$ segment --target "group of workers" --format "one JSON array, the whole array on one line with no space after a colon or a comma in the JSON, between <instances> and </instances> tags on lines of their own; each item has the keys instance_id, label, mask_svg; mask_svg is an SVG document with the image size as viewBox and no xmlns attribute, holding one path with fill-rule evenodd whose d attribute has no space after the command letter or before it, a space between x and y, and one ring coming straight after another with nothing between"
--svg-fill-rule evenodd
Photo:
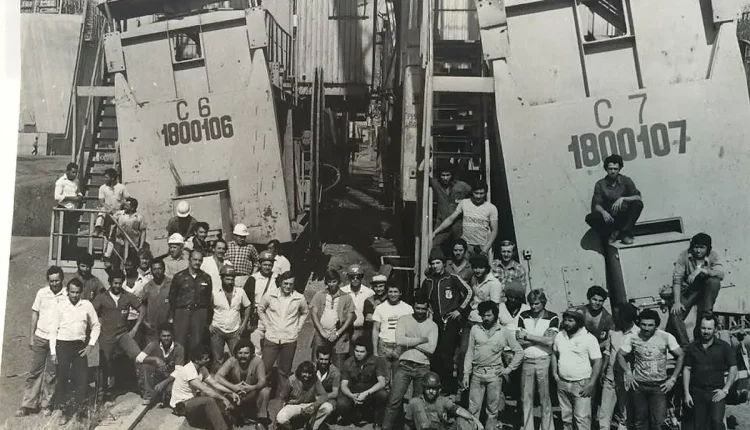
<instances>
[{"instance_id":1,"label":"group of workers","mask_svg":"<svg viewBox=\"0 0 750 430\"><path fill-rule=\"evenodd\" d=\"M708 234L696 234L675 264L668 332L660 330L660 313L628 304L613 304L611 315L604 307L609 293L599 285L588 288L588 305L558 315L546 309L547 298L543 289L528 290L526 272L510 239L498 242L499 258L490 259L497 237L498 209L487 200L487 185L467 186L445 168L431 184L437 203L437 223L425 281L403 302L403 288L383 275L372 276L371 288L364 284L364 268L354 264L343 273L330 268L325 275L325 288L308 300L296 290L290 262L278 253L279 243L273 240L261 254L247 241L248 227L237 223L232 242L206 240L209 227L193 218L187 201L177 203L176 216L167 224L169 254L155 259L147 249L124 261L125 270L109 269L107 286L90 273L94 258L84 253L78 258L78 271L70 280L54 265L47 272L48 286L40 289L33 304L30 342L32 361L19 417L39 408L46 415L59 408L65 422L85 411L88 382L87 356L98 350L103 375L98 395L105 399L137 373L144 403L162 402L195 426L222 430L251 419L259 427L319 429L323 425L372 423L382 429L496 429L507 423L526 430L553 430L552 393L555 389L564 429L610 429L611 425L640 430L659 430L667 417L668 396L681 378L684 428L723 430L724 405L737 373L737 356L728 343L717 338L718 321L711 311L725 273ZM607 177L597 182L587 222L607 241L633 242L633 228L643 206L633 181L619 173L623 160L615 155L604 160ZM312 354L292 371L301 331L308 318L313 325ZM114 176L101 194L103 210L129 198ZM72 166L56 185L55 195L60 205L76 201L70 185ZM507 395L516 395L520 421L500 423ZM694 305L700 311L692 342L689 338L684 320ZM277 414L269 414L269 401L278 398L282 404ZM671 372L667 365L670 354L677 360ZM535 398L540 406L540 419L535 419Z\"/></svg>"}]
</instances>

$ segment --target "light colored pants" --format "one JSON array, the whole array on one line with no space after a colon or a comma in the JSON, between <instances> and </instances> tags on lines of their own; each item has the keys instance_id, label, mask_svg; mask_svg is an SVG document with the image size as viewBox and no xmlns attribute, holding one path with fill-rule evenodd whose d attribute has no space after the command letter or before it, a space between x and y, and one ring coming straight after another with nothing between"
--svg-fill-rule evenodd
<instances>
[{"instance_id":1,"label":"light colored pants","mask_svg":"<svg viewBox=\"0 0 750 430\"><path fill-rule=\"evenodd\" d=\"M540 430L554 430L551 400L549 386L549 381L550 355L537 358L525 358L522 365L522 374L521 383L523 410L523 423L522 428L525 430L535 430L533 409L534 405L534 397L535 389L538 390L541 409L541 425Z\"/></svg>"},{"instance_id":2,"label":"light colored pants","mask_svg":"<svg viewBox=\"0 0 750 430\"><path fill-rule=\"evenodd\" d=\"M618 428L625 429L628 423L633 424L627 418L627 393L625 389L621 377L616 381L605 376L602 383L601 403L599 407L597 419L599 423L599 429L603 429L610 430L613 414L616 410L621 421Z\"/></svg>"},{"instance_id":3,"label":"light colored pants","mask_svg":"<svg viewBox=\"0 0 750 430\"><path fill-rule=\"evenodd\" d=\"M579 394L580 390L588 383L588 379L584 379L577 381L569 381L561 380L558 384L557 393L561 412L561 416L564 430L573 430L574 426L573 422L575 421L575 426L577 430L591 430L591 416L592 402L590 397L581 397Z\"/></svg>"},{"instance_id":4,"label":"light colored pants","mask_svg":"<svg viewBox=\"0 0 750 430\"><path fill-rule=\"evenodd\" d=\"M306 419L311 419L313 417L306 414L303 410L313 405L313 403L305 403L307 404L285 405L278 413L276 419L278 425L287 426L294 417L302 416ZM312 430L316 430L323 424L326 419L334 410L334 406L329 402L324 402L314 413L314 419L311 428Z\"/></svg>"},{"instance_id":5,"label":"light colored pants","mask_svg":"<svg viewBox=\"0 0 750 430\"><path fill-rule=\"evenodd\" d=\"M488 429L494 429L497 422L497 417L500 410L502 387L502 379L497 374L502 370L502 366L493 366L473 369L471 379L469 390L469 405L468 409L471 414L478 418L480 417L480 410L486 393L487 396L487 404L486 409L487 421L485 427Z\"/></svg>"},{"instance_id":6,"label":"light colored pants","mask_svg":"<svg viewBox=\"0 0 750 430\"><path fill-rule=\"evenodd\" d=\"M262 342L265 336L265 328L260 320L258 323L258 327L251 333L250 338L251 342L254 346L255 350L255 355L261 358L262 354Z\"/></svg>"},{"instance_id":7,"label":"light colored pants","mask_svg":"<svg viewBox=\"0 0 750 430\"><path fill-rule=\"evenodd\" d=\"M29 409L44 408L48 408L52 407L52 399L55 392L56 384L56 380L57 366L52 363L50 354L49 341L40 337L35 334L33 338L33 344L31 348L32 353L30 370L25 383L24 393L22 399L21 406Z\"/></svg>"}]
</instances>

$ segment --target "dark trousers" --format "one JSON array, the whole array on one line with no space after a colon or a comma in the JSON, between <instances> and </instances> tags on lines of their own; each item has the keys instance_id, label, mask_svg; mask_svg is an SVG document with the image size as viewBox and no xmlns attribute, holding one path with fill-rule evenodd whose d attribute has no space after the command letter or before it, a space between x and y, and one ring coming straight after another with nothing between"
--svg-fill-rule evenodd
<instances>
[{"instance_id":1,"label":"dark trousers","mask_svg":"<svg viewBox=\"0 0 750 430\"><path fill-rule=\"evenodd\" d=\"M643 205L642 201L631 201L624 203L620 211L616 214L611 214L611 207L608 210L614 219L614 223L608 224L605 222L601 213L595 211L588 214L585 219L586 223L594 229L597 233L604 238L608 238L615 230L619 231L624 236L632 236L634 227L643 209Z\"/></svg>"},{"instance_id":2,"label":"dark trousers","mask_svg":"<svg viewBox=\"0 0 750 430\"><path fill-rule=\"evenodd\" d=\"M101 400L111 395L114 387L113 380L122 387L122 384L133 380L132 375L123 371L123 368L127 369L129 365L121 366L116 366L115 360L124 353L128 361L132 362L141 351L138 345L128 333L124 333L108 338L100 338L99 342L100 354L100 378L98 397Z\"/></svg>"},{"instance_id":3,"label":"dark trousers","mask_svg":"<svg viewBox=\"0 0 750 430\"><path fill-rule=\"evenodd\" d=\"M175 341L184 347L186 356L190 356L190 352L200 345L204 344L204 337L208 327L208 310L204 308L193 309L179 308L174 311L174 331Z\"/></svg>"},{"instance_id":4,"label":"dark trousers","mask_svg":"<svg viewBox=\"0 0 750 430\"><path fill-rule=\"evenodd\" d=\"M151 364L147 364L143 363L140 367L142 398L146 400L153 398L154 394L154 386L168 378L171 375L162 371L156 366ZM162 395L168 395L172 390L165 390Z\"/></svg>"},{"instance_id":5,"label":"dark trousers","mask_svg":"<svg viewBox=\"0 0 750 430\"><path fill-rule=\"evenodd\" d=\"M458 386L454 371L455 358L460 342L462 320L451 320L444 324L442 320L436 321L439 329L439 333L437 345L435 352L431 358L431 367L433 371L439 375L442 383L443 390L451 394L456 393ZM463 366L459 362L459 367Z\"/></svg>"},{"instance_id":6,"label":"dark trousers","mask_svg":"<svg viewBox=\"0 0 750 430\"><path fill-rule=\"evenodd\" d=\"M268 407L270 399L270 387L264 387L263 389L252 391L242 396L240 402L234 410L233 412L238 424L244 421L245 417L254 417L262 421L267 421L268 417Z\"/></svg>"},{"instance_id":7,"label":"dark trousers","mask_svg":"<svg viewBox=\"0 0 750 430\"><path fill-rule=\"evenodd\" d=\"M86 400L88 384L88 373L87 357L81 357L79 353L87 345L82 341L57 341L56 345L58 362L57 377L57 388L58 406L66 416L81 412Z\"/></svg>"},{"instance_id":8,"label":"dark trousers","mask_svg":"<svg viewBox=\"0 0 750 430\"><path fill-rule=\"evenodd\" d=\"M387 430L402 428L402 423L403 401L410 384L413 384L412 398L417 398L421 396L423 391L422 379L430 370L429 365L416 363L411 361L401 360L398 364L391 385L391 390L389 396L383 424L383 428Z\"/></svg>"},{"instance_id":9,"label":"dark trousers","mask_svg":"<svg viewBox=\"0 0 750 430\"><path fill-rule=\"evenodd\" d=\"M34 334L32 349L31 365L28 376L25 383L24 393L22 398L21 407L29 409L44 408L51 408L56 382L56 366L52 364L49 346L49 341Z\"/></svg>"},{"instance_id":10,"label":"dark trousers","mask_svg":"<svg viewBox=\"0 0 750 430\"><path fill-rule=\"evenodd\" d=\"M190 427L205 428L211 430L228 430L227 420L224 415L222 406L214 399L209 397L199 396L177 404L175 410L178 415L184 415Z\"/></svg>"},{"instance_id":11,"label":"dark trousers","mask_svg":"<svg viewBox=\"0 0 750 430\"><path fill-rule=\"evenodd\" d=\"M291 370L295 355L297 342L296 341L288 343L274 344L264 339L262 350L262 361L267 372L269 372L275 367L278 373L277 393L282 392L283 387L288 383L288 379L291 374Z\"/></svg>"},{"instance_id":12,"label":"dark trousers","mask_svg":"<svg viewBox=\"0 0 750 430\"><path fill-rule=\"evenodd\" d=\"M725 430L724 421L725 409L726 405L725 400L718 402L712 402L714 391L708 391L691 388L690 393L694 403L693 407L685 410L682 419L682 430Z\"/></svg>"},{"instance_id":13,"label":"dark trousers","mask_svg":"<svg viewBox=\"0 0 750 430\"><path fill-rule=\"evenodd\" d=\"M60 216L63 216L63 234L70 235L78 234L78 224L81 214L80 212L69 211L60 212ZM63 259L68 259L73 260L77 258L76 253L78 245L78 238L74 236L62 236L62 247ZM61 208L65 208L63 206L57 205Z\"/></svg>"},{"instance_id":14,"label":"dark trousers","mask_svg":"<svg viewBox=\"0 0 750 430\"><path fill-rule=\"evenodd\" d=\"M639 382L639 387L631 393L632 401L635 430L660 430L661 426L666 419L667 411L667 401L666 394L661 391L660 386L664 381L658 382Z\"/></svg>"},{"instance_id":15,"label":"dark trousers","mask_svg":"<svg viewBox=\"0 0 750 430\"><path fill-rule=\"evenodd\" d=\"M359 422L363 420L372 420L373 423L378 424L383 422L385 407L388 400L388 393L383 388L367 397L363 403L358 405L350 398L340 393L336 400L336 411L340 416L342 425L350 424ZM359 392L352 391L355 395Z\"/></svg>"},{"instance_id":16,"label":"dark trousers","mask_svg":"<svg viewBox=\"0 0 750 430\"><path fill-rule=\"evenodd\" d=\"M667 323L666 330L674 335L681 346L689 345L690 341L684 320L688 315L693 306L696 306L699 314L704 311L712 311L721 287L721 281L715 277L704 276L696 279L693 284L686 288L684 286L681 294L681 303L684 308L684 310L680 316L674 316L670 312ZM700 326L697 320L693 333L695 339L699 334Z\"/></svg>"}]
</instances>

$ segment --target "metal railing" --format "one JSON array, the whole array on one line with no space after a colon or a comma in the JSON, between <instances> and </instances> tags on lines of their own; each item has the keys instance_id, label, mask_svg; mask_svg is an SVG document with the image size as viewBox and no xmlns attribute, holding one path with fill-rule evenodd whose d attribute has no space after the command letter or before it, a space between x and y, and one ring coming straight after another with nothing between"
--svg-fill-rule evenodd
<instances>
[{"instance_id":1,"label":"metal railing","mask_svg":"<svg viewBox=\"0 0 750 430\"><path fill-rule=\"evenodd\" d=\"M282 80L287 80L294 69L293 47L292 42L292 36L280 26L271 13L266 10L265 18L268 41L267 48L267 59L269 63L278 63L283 67Z\"/></svg>"}]
</instances>

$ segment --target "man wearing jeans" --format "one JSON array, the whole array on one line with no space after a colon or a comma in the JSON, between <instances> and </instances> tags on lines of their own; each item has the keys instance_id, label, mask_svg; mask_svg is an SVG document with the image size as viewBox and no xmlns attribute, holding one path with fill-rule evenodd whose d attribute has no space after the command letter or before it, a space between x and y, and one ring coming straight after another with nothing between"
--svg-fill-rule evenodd
<instances>
[{"instance_id":1,"label":"man wearing jeans","mask_svg":"<svg viewBox=\"0 0 750 430\"><path fill-rule=\"evenodd\" d=\"M692 238L688 249L680 253L674 267L672 291L673 303L667 325L667 330L674 335L681 346L685 346L690 342L684 321L693 306L697 306L699 313L712 310L720 289L724 274L722 263L716 251L712 249L712 240L710 236L704 233L698 233ZM695 339L700 337L699 328L697 323L693 335Z\"/></svg>"},{"instance_id":2,"label":"man wearing jeans","mask_svg":"<svg viewBox=\"0 0 750 430\"><path fill-rule=\"evenodd\" d=\"M243 288L235 286L235 271L233 265L225 265L220 269L221 289L214 289L212 293L213 297L213 315L210 327L209 325L211 349L214 360L214 372L219 369L223 361L225 346L227 346L232 355L250 316L250 302Z\"/></svg>"},{"instance_id":3,"label":"man wearing jeans","mask_svg":"<svg viewBox=\"0 0 750 430\"><path fill-rule=\"evenodd\" d=\"M497 417L500 407L503 377L509 374L520 366L524 353L523 349L516 339L514 332L498 325L498 315L499 311L497 303L490 301L486 301L478 304L478 311L482 319L482 323L471 328L469 343L463 366L462 388L469 388L469 412L479 419L481 407L486 393L487 397L486 413L487 417L487 429L494 429L497 424ZM514 355L507 368L503 363L503 352L507 349L512 350ZM469 378L471 374L471 383L469 386Z\"/></svg>"},{"instance_id":4,"label":"man wearing jeans","mask_svg":"<svg viewBox=\"0 0 750 430\"><path fill-rule=\"evenodd\" d=\"M682 425L683 430L724 430L725 400L731 387L737 376L736 354L732 347L726 342L715 337L717 329L717 317L710 313L704 313L699 317L700 337L688 346L685 351L685 364L683 380L685 403L688 409L683 416ZM724 375L728 372L728 376L725 381Z\"/></svg>"},{"instance_id":5,"label":"man wearing jeans","mask_svg":"<svg viewBox=\"0 0 750 430\"><path fill-rule=\"evenodd\" d=\"M683 366L684 355L674 336L657 328L661 322L658 313L652 309L646 309L639 314L639 334L628 337L623 343L617 357L618 363L625 373L624 380L626 389L631 392L633 408L635 430L659 430L667 416L667 393L672 389ZM667 364L669 352L677 359L671 378L667 374ZM633 354L634 363L632 372L626 361L626 355Z\"/></svg>"},{"instance_id":6,"label":"man wearing jeans","mask_svg":"<svg viewBox=\"0 0 750 430\"><path fill-rule=\"evenodd\" d=\"M541 409L541 430L554 430L552 412L552 407L549 388L549 377L550 357L555 337L559 330L560 323L557 315L545 309L547 299L543 290L537 289L529 292L527 299L531 309L523 312L519 321L519 330L516 335L521 345L525 347L521 383L523 411L523 430L534 430L534 418L533 411L535 390L538 392Z\"/></svg>"},{"instance_id":7,"label":"man wearing jeans","mask_svg":"<svg viewBox=\"0 0 750 430\"><path fill-rule=\"evenodd\" d=\"M570 309L563 313L563 330L558 333L554 339L552 361L552 373L557 383L557 393L560 406L564 430L573 430L574 424L578 430L591 430L591 398L595 390L602 364L602 356L597 339L586 330L583 313L577 309Z\"/></svg>"},{"instance_id":8,"label":"man wearing jeans","mask_svg":"<svg viewBox=\"0 0 750 430\"><path fill-rule=\"evenodd\" d=\"M438 328L436 323L428 318L429 302L428 298L423 295L416 298L412 314L401 316L398 320L396 326L395 340L397 345L405 350L400 356L391 384L391 388L383 425L384 430L389 430L401 428L399 424L401 416L403 400L410 383L413 383L412 398L418 398L422 393L422 380L430 371L430 358L436 349L438 338Z\"/></svg>"}]
</instances>

